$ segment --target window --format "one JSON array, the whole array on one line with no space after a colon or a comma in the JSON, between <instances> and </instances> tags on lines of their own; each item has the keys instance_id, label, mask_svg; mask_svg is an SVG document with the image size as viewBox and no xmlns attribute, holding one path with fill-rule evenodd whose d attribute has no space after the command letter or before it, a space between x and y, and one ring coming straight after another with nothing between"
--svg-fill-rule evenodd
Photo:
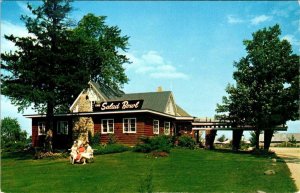
<instances>
[{"instance_id":1,"label":"window","mask_svg":"<svg viewBox=\"0 0 300 193\"><path fill-rule=\"evenodd\" d=\"M38 135L46 135L45 124L45 122L38 122Z\"/></svg>"},{"instance_id":2,"label":"window","mask_svg":"<svg viewBox=\"0 0 300 193\"><path fill-rule=\"evenodd\" d=\"M102 128L101 133L114 133L114 119L102 119L101 130Z\"/></svg>"},{"instance_id":3,"label":"window","mask_svg":"<svg viewBox=\"0 0 300 193\"><path fill-rule=\"evenodd\" d=\"M136 118L124 118L123 121L123 133L136 133Z\"/></svg>"},{"instance_id":4,"label":"window","mask_svg":"<svg viewBox=\"0 0 300 193\"><path fill-rule=\"evenodd\" d=\"M153 120L153 134L159 134L159 120Z\"/></svg>"},{"instance_id":5,"label":"window","mask_svg":"<svg viewBox=\"0 0 300 193\"><path fill-rule=\"evenodd\" d=\"M57 134L69 135L68 134L68 122L66 121L59 121L57 124Z\"/></svg>"},{"instance_id":6,"label":"window","mask_svg":"<svg viewBox=\"0 0 300 193\"><path fill-rule=\"evenodd\" d=\"M166 135L170 135L170 122L164 122L164 134Z\"/></svg>"}]
</instances>

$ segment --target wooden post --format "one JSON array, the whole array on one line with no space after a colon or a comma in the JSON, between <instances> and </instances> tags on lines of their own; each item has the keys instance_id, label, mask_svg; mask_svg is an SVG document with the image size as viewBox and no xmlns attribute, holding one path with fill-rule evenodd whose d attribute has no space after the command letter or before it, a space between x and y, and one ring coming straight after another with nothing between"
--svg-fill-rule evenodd
<instances>
[{"instance_id":1,"label":"wooden post","mask_svg":"<svg viewBox=\"0 0 300 193\"><path fill-rule=\"evenodd\" d=\"M273 130L267 129L269 130L265 130L264 133L264 150L269 150L270 145L272 137L273 137L274 130Z\"/></svg>"},{"instance_id":2,"label":"wooden post","mask_svg":"<svg viewBox=\"0 0 300 193\"><path fill-rule=\"evenodd\" d=\"M206 130L205 141L205 149L214 149L214 141L217 131L218 130L213 130L209 129L211 130Z\"/></svg>"},{"instance_id":3,"label":"wooden post","mask_svg":"<svg viewBox=\"0 0 300 193\"><path fill-rule=\"evenodd\" d=\"M243 130L239 130L236 129L234 130L233 131L232 147L233 152L234 151L238 151L240 148L240 142L243 134Z\"/></svg>"}]
</instances>

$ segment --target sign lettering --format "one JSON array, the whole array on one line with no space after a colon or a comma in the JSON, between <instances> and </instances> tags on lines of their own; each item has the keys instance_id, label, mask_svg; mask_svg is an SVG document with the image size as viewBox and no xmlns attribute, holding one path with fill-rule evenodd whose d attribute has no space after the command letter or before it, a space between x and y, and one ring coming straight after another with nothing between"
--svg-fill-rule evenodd
<instances>
[{"instance_id":1,"label":"sign lettering","mask_svg":"<svg viewBox=\"0 0 300 193\"><path fill-rule=\"evenodd\" d=\"M115 101L103 102L99 104L93 104L93 110L94 112L101 111L114 111L131 110L136 110L141 109L141 108L143 104L143 100L126 100L124 101Z\"/></svg>"}]
</instances>

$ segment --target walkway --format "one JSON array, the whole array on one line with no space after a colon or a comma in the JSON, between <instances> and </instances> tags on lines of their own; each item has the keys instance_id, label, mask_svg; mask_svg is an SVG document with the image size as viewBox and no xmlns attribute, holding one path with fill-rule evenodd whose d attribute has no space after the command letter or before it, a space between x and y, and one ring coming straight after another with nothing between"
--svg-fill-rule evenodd
<instances>
[{"instance_id":1,"label":"walkway","mask_svg":"<svg viewBox=\"0 0 300 193\"><path fill-rule=\"evenodd\" d=\"M299 192L300 192L300 148L277 148L271 147L273 148L269 148L276 153L278 157L282 158L287 164L288 168L289 168L292 175L292 177L295 181L295 183Z\"/></svg>"}]
</instances>

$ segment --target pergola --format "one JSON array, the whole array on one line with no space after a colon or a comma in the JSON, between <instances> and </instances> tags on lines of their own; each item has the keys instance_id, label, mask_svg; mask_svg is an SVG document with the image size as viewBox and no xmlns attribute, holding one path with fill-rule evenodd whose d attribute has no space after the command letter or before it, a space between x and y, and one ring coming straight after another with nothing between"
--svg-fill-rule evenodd
<instances>
[{"instance_id":1,"label":"pergola","mask_svg":"<svg viewBox=\"0 0 300 193\"><path fill-rule=\"evenodd\" d=\"M199 131L205 131L205 148L209 149L213 149L214 147L214 141L218 130L225 131L232 131L232 145L233 150L238 150L240 147L240 143L243 133L243 131L254 131L254 128L250 126L232 127L230 123L228 122L221 121L216 119L210 119L206 118L204 119L196 118L192 124L192 129L196 136L196 141L199 142ZM286 131L288 126L284 125L280 125L272 129L268 129L264 130L264 149L268 149L270 146L271 141L274 131Z\"/></svg>"}]
</instances>

